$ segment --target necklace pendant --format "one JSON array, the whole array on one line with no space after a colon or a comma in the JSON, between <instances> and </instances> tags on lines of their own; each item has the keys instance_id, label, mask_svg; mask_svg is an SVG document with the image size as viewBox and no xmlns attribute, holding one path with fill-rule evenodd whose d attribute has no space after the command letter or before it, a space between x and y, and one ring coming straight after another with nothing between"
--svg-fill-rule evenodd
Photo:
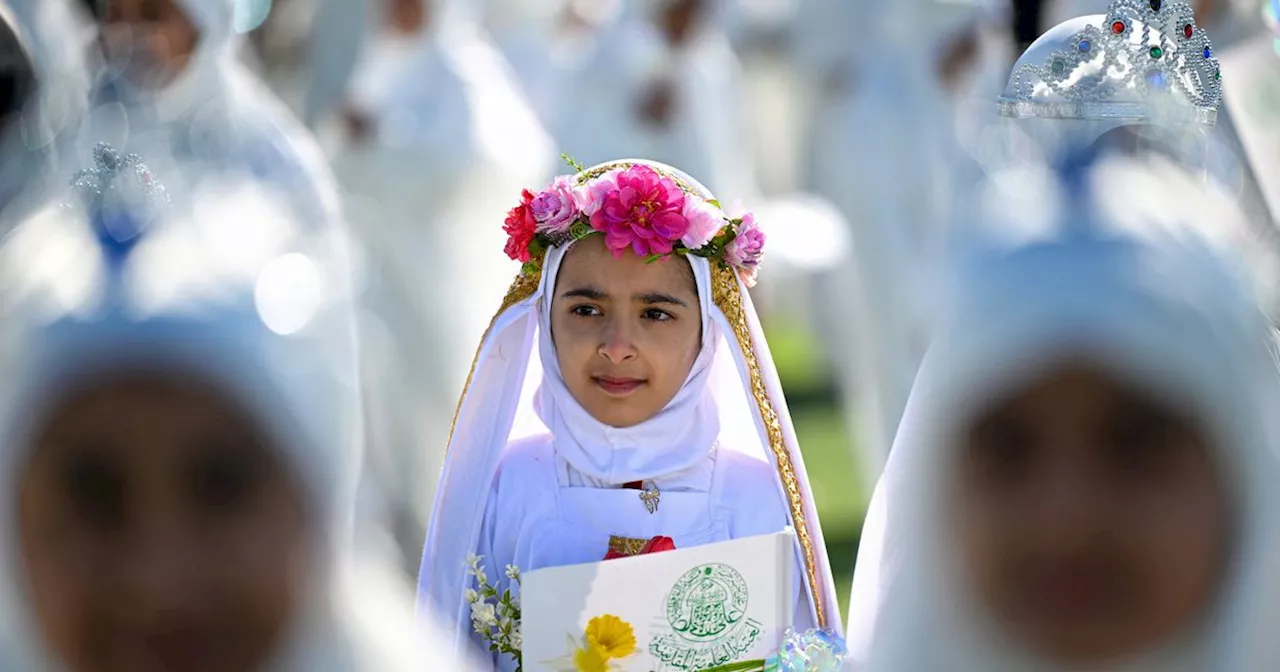
<instances>
[{"instance_id":1,"label":"necklace pendant","mask_svg":"<svg viewBox=\"0 0 1280 672\"><path fill-rule=\"evenodd\" d=\"M641 500L644 504L649 514L653 514L657 512L661 493L651 480L639 496Z\"/></svg>"}]
</instances>

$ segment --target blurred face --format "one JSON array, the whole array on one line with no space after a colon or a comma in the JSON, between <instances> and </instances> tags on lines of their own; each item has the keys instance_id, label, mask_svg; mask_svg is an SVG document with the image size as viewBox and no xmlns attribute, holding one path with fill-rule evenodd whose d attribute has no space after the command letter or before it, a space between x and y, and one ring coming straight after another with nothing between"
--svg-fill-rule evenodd
<instances>
[{"instance_id":1,"label":"blurred face","mask_svg":"<svg viewBox=\"0 0 1280 672\"><path fill-rule=\"evenodd\" d=\"M693 273L686 259L677 259L648 263L628 250L618 260L605 248L603 236L594 235L575 243L562 262L552 305L552 330L562 376L575 399L598 421L620 429L638 424L658 414L682 387L700 350L701 315Z\"/></svg>"},{"instance_id":2,"label":"blurred face","mask_svg":"<svg viewBox=\"0 0 1280 672\"><path fill-rule=\"evenodd\" d=\"M429 19L429 13L428 0L384 0L387 10L387 17L388 27L394 32L405 35L413 35L422 31L426 26Z\"/></svg>"},{"instance_id":3,"label":"blurred face","mask_svg":"<svg viewBox=\"0 0 1280 672\"><path fill-rule=\"evenodd\" d=\"M658 19L658 24L668 37L669 41L674 44L682 44L688 41L695 32L706 8L707 0L670 0L667 7L662 10Z\"/></svg>"},{"instance_id":4,"label":"blurred face","mask_svg":"<svg viewBox=\"0 0 1280 672\"><path fill-rule=\"evenodd\" d=\"M964 436L953 494L964 567L980 601L998 622L1040 654L1062 662L1088 665L1145 653L1196 624L1213 600L1229 547L1230 515L1226 490L1212 457L1216 453L1192 419L1089 368L1071 365L999 401L977 417Z\"/></svg>"},{"instance_id":5,"label":"blurred face","mask_svg":"<svg viewBox=\"0 0 1280 672\"><path fill-rule=\"evenodd\" d=\"M220 396L173 379L147 378L115 380L69 398L46 419L18 476L18 527L30 601L46 640L73 672L245 672L256 669L272 654L306 591L313 532L306 514L302 490L252 423Z\"/></svg>"},{"instance_id":6,"label":"blurred face","mask_svg":"<svg viewBox=\"0 0 1280 672\"><path fill-rule=\"evenodd\" d=\"M112 60L127 62L127 72L137 85L164 87L187 67L199 40L198 30L176 0L109 0L106 7L102 38L105 51Z\"/></svg>"}]
</instances>

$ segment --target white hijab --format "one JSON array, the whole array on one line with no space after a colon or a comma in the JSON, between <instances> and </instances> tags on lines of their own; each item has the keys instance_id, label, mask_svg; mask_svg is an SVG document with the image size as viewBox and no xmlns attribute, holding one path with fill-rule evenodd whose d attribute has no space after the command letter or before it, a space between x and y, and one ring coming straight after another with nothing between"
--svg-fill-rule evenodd
<instances>
[{"instance_id":1,"label":"white hijab","mask_svg":"<svg viewBox=\"0 0 1280 672\"><path fill-rule=\"evenodd\" d=\"M51 652L43 650L26 598L16 544L14 479L34 428L30 423L71 391L96 378L141 367L182 372L219 388L253 414L300 477L315 524L315 585L270 669L346 672L419 669L433 658L429 631L413 628L409 595L399 595L375 574L352 572L352 518L362 450L361 403L345 245L333 228L299 224L271 189L252 183L225 183L190 200L196 209L151 210L132 205L131 215L153 218L124 259L114 263L95 224L101 212L96 205L84 209L53 206L19 228L0 247L0 354L0 429L4 434L0 471L9 479L0 486L0 532L7 541L0 557L0 630L24 646L22 670L53 669Z\"/></svg>"},{"instance_id":2,"label":"white hijab","mask_svg":"<svg viewBox=\"0 0 1280 672\"><path fill-rule=\"evenodd\" d=\"M668 4L663 0L620 0L615 11L596 31L565 87L566 106L553 133L566 152L587 164L627 155L644 155L698 173L713 190L750 196L759 190L745 111L750 103L745 99L741 65L723 28L727 0L707 0L691 36L679 47L671 46L655 21ZM658 128L640 117L639 109L650 89L661 79L673 86L669 123Z\"/></svg>"},{"instance_id":3,"label":"white hijab","mask_svg":"<svg viewBox=\"0 0 1280 672\"><path fill-rule=\"evenodd\" d=\"M797 555L813 623L839 631L841 626L821 531L792 423L772 359L748 292L735 273L689 256L697 284L703 320L703 347L684 386L657 418L628 429L609 428L587 416L564 386L547 332L551 297L563 250L549 252L545 272L518 276L483 340L459 405L424 550L418 597L419 607L437 611L451 627L455 647L468 647L469 612L462 595L471 585L466 570L467 556L477 550L488 495L509 443L552 431L556 448L577 470L610 484L671 474L707 456L711 449L738 451L770 463L778 470L778 489L797 534ZM687 175L666 165L645 162L707 200L712 194ZM598 170L635 163L626 161L603 165Z\"/></svg>"},{"instance_id":4,"label":"white hijab","mask_svg":"<svg viewBox=\"0 0 1280 672\"><path fill-rule=\"evenodd\" d=\"M850 605L850 646L859 671L944 669L965 672L1061 669L1018 650L974 604L958 577L942 493L953 461L948 453L960 428L988 402L1071 357L1085 356L1153 393L1198 410L1212 432L1240 512L1238 545L1217 604L1188 638L1116 669L1250 671L1274 668L1280 661L1274 634L1280 576L1280 496L1274 486L1278 435L1274 410L1280 399L1271 335L1230 237L1245 227L1235 220L1230 199L1215 193L1180 169L1142 164L1129 159L1063 173L1065 188L1039 178L1021 184L1049 184L1037 204L1049 214L1034 218L1005 201L986 222L992 232L950 276L948 309L922 366L885 472L876 489L865 524Z\"/></svg>"}]
</instances>

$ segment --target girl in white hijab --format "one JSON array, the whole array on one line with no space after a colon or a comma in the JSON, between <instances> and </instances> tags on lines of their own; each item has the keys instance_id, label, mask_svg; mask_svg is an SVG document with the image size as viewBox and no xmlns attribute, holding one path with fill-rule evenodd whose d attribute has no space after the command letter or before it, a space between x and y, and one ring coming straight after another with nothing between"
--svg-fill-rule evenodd
<instances>
[{"instance_id":1,"label":"girl in white hijab","mask_svg":"<svg viewBox=\"0 0 1280 672\"><path fill-rule=\"evenodd\" d=\"M425 547L419 585L419 606L437 611L453 628L454 645L466 649L472 629L467 593L476 587L467 570L470 555L480 554L489 575L500 578L506 564L526 571L777 532L794 525L799 582L795 628L826 628L839 634L839 620L822 534L787 407L747 289L754 279L765 239L751 215L729 220L706 189L682 172L658 163L622 160L558 179L542 194L527 193L507 219L508 255L525 263L484 339L460 404ZM514 669L513 658L500 654L494 664L501 670ZM651 254L668 260L646 264Z\"/></svg>"},{"instance_id":2,"label":"girl in white hijab","mask_svg":"<svg viewBox=\"0 0 1280 672\"><path fill-rule=\"evenodd\" d=\"M850 225L854 262L832 286L831 302L855 308L831 323L830 340L854 427L858 427L863 473L873 480L883 466L927 338L927 316L931 310L929 273L943 239L943 222L958 198L977 182L977 169L957 137L957 127L978 97L986 113L1007 69L1009 54L1004 18L1007 3L988 0L904 0L894 3L811 0L802 5L797 35L797 58L818 78L815 84L821 92L810 128L810 184L839 208Z\"/></svg>"},{"instance_id":3,"label":"girl in white hijab","mask_svg":"<svg viewBox=\"0 0 1280 672\"><path fill-rule=\"evenodd\" d=\"M563 94L573 57L570 51L574 42L570 40L571 0L475 0L485 6L484 24L512 67L518 81L545 128L556 128L565 100Z\"/></svg>"},{"instance_id":4,"label":"girl in white hijab","mask_svg":"<svg viewBox=\"0 0 1280 672\"><path fill-rule=\"evenodd\" d=\"M344 244L333 228L298 223L268 186L231 182L188 199L174 199L139 160L99 146L96 168L77 175L75 200L29 220L0 245L0 370L0 430L4 433L0 528L6 540L0 562L0 627L22 663L4 669L94 671L363 671L465 669L445 664L429 630L414 628L409 594L395 592L377 571L353 563L351 528L362 441L357 356Z\"/></svg>"},{"instance_id":5,"label":"girl in white hijab","mask_svg":"<svg viewBox=\"0 0 1280 672\"><path fill-rule=\"evenodd\" d=\"M207 175L231 174L271 182L287 197L290 208L304 221L336 221L341 213L335 183L320 148L275 95L238 59L242 33L255 25L254 4L228 0L97 0L101 41L107 63L94 96L95 106L81 136L80 152L85 154L90 142L106 139L124 150L180 159L190 175L158 165L176 190L193 190Z\"/></svg>"},{"instance_id":6,"label":"girl in white hijab","mask_svg":"<svg viewBox=\"0 0 1280 672\"><path fill-rule=\"evenodd\" d=\"M723 28L727 0L620 0L615 17L600 27L579 71L574 72L564 98L569 101L554 132L559 144L572 156L592 164L618 156L641 155L684 167L719 193L736 193L748 198L759 191L747 129L741 67Z\"/></svg>"},{"instance_id":7,"label":"girl in white hijab","mask_svg":"<svg viewBox=\"0 0 1280 672\"><path fill-rule=\"evenodd\" d=\"M371 449L376 457L375 467L410 568L416 564L458 388L464 383L474 346L491 318L488 300L497 301L507 288L502 232L484 223L501 220L510 194L547 179L554 162L553 146L503 60L478 24L474 6L465 0L381 0L375 5L376 30L355 73L346 108L354 125L334 151L334 167L347 194L353 227L365 254L361 277L364 308L362 327L369 398Z\"/></svg>"},{"instance_id":8,"label":"girl in white hijab","mask_svg":"<svg viewBox=\"0 0 1280 672\"><path fill-rule=\"evenodd\" d=\"M1280 665L1275 637L1280 539L1276 407L1280 400L1272 333L1257 304L1249 271L1238 251L1252 242L1228 195L1215 191L1172 161L1117 159L1075 165L1055 177L1023 171L993 198L986 233L949 275L946 308L920 372L864 529L850 606L850 646L857 670L953 670L957 672L1043 670L1256 671Z\"/></svg>"}]
</instances>

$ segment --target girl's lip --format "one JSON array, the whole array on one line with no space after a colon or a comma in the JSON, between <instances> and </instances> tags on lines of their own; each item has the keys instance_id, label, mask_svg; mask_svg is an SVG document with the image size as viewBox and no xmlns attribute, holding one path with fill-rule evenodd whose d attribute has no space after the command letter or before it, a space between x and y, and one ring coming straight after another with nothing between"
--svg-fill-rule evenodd
<instances>
[{"instance_id":1,"label":"girl's lip","mask_svg":"<svg viewBox=\"0 0 1280 672\"><path fill-rule=\"evenodd\" d=\"M645 380L625 378L616 378L604 376L602 377L593 377L593 380L599 388L609 396L618 397L627 397L644 384Z\"/></svg>"}]
</instances>

